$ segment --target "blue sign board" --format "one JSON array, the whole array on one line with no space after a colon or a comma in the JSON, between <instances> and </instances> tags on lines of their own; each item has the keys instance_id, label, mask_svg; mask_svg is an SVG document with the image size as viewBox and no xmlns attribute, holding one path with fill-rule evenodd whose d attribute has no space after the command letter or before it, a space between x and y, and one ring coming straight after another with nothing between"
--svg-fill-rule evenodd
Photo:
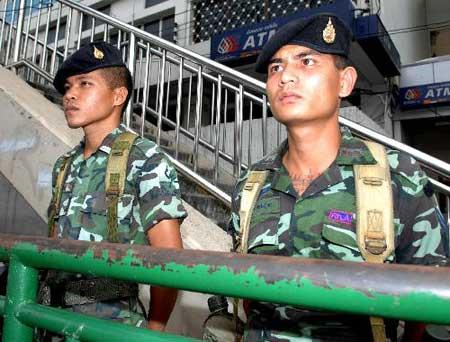
<instances>
[{"instance_id":1,"label":"blue sign board","mask_svg":"<svg viewBox=\"0 0 450 342\"><path fill-rule=\"evenodd\" d=\"M338 0L331 4L317 8L302 10L291 15L277 18L273 20L250 25L227 31L217 35L212 36L211 41L211 59L223 62L258 54L264 45L277 30L286 23L295 19L323 12L333 13L338 16L351 27L353 26L353 3L349 0Z\"/></svg>"},{"instance_id":2,"label":"blue sign board","mask_svg":"<svg viewBox=\"0 0 450 342\"><path fill-rule=\"evenodd\" d=\"M450 104L450 82L443 82L439 83L410 87L400 88L400 103L401 107L405 109L412 108L418 108L425 107L430 105L443 104Z\"/></svg>"}]
</instances>

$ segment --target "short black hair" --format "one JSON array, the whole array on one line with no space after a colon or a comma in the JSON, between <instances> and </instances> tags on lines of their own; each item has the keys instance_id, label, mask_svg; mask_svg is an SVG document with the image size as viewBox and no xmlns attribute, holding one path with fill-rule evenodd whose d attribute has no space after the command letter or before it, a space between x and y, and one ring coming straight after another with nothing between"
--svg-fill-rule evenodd
<instances>
[{"instance_id":1,"label":"short black hair","mask_svg":"<svg viewBox=\"0 0 450 342\"><path fill-rule=\"evenodd\" d=\"M106 81L108 85L111 89L117 89L115 88L125 87L128 91L127 97L124 103L122 108L122 112L125 110L132 95L133 83L131 75L127 67L120 66L116 66L114 67L110 67L98 69L101 73L103 77Z\"/></svg>"},{"instance_id":2,"label":"short black hair","mask_svg":"<svg viewBox=\"0 0 450 342\"><path fill-rule=\"evenodd\" d=\"M334 63L337 69L342 70L349 66L351 66L350 60L347 57L339 55L333 55Z\"/></svg>"}]
</instances>

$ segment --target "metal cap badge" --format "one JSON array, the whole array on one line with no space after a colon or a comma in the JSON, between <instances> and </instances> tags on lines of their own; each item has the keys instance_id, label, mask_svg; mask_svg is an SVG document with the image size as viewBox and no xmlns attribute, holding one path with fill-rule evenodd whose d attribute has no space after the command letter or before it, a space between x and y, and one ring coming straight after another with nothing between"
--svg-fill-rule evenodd
<instances>
[{"instance_id":1,"label":"metal cap badge","mask_svg":"<svg viewBox=\"0 0 450 342\"><path fill-rule=\"evenodd\" d=\"M323 37L323 39L327 44L331 44L334 43L336 37L336 33L335 29L331 20L331 18L329 18L328 22L322 33Z\"/></svg>"},{"instance_id":2,"label":"metal cap badge","mask_svg":"<svg viewBox=\"0 0 450 342\"><path fill-rule=\"evenodd\" d=\"M100 60L104 58L104 53L95 46L94 47L94 56L95 58Z\"/></svg>"}]
</instances>

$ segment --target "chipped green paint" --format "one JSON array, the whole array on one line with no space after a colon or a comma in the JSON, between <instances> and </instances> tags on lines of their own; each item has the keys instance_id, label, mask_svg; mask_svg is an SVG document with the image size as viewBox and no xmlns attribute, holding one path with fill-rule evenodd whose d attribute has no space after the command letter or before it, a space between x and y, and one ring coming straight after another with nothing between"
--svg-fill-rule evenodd
<instances>
[{"instance_id":1,"label":"chipped green paint","mask_svg":"<svg viewBox=\"0 0 450 342\"><path fill-rule=\"evenodd\" d=\"M184 342L197 341L196 339L188 338L166 333L157 332L146 329L138 328L114 322L91 317L88 320L84 315L31 303L27 303L21 305L17 315L19 320L30 326L34 326L52 331L59 334L68 336L71 341L138 341L167 342Z\"/></svg>"},{"instance_id":2,"label":"chipped green paint","mask_svg":"<svg viewBox=\"0 0 450 342\"><path fill-rule=\"evenodd\" d=\"M325 260L261 256L187 250L178 251L140 246L101 243L92 243L68 240L52 240L44 238L18 238L0 234L0 256L11 256L12 264L17 263L22 272L10 274L8 296L8 303L0 302L0 310L4 306L6 319L5 324L24 330L25 337L29 337L28 325L39 326L45 321L49 330L67 334L73 341L84 337L74 333L83 328L95 335L99 331L115 331L112 336L123 336L131 328L117 325L111 330L109 326L90 326L82 316L51 308L47 308L33 303L32 286L25 291L19 288L37 284L37 280L25 280L28 273L33 274L39 269L51 269L120 279L136 282L178 288L186 290L224 295L298 306L309 308L437 323L450 325L450 273L445 269L417 266L381 265ZM113 324L102 320L101 324ZM9 328L9 334L17 332Z\"/></svg>"},{"instance_id":3,"label":"chipped green paint","mask_svg":"<svg viewBox=\"0 0 450 342\"><path fill-rule=\"evenodd\" d=\"M314 283L309 277L296 275L289 279L279 279L273 282L266 280L255 266L237 271L229 266L204 263L196 263L192 260L188 263L167 262L163 264L145 264L144 260L136 256L131 249L126 250L126 254L120 257L111 257L111 250L104 249L100 252L89 249L77 256L60 250L46 249L39 251L36 245L29 243L19 243L14 248L14 252L28 265L38 268L50 267L55 269L123 279L138 282L185 289L191 291L222 294L233 297L240 297L283 304L296 305L311 308L371 315L379 315L404 319L450 324L450 299L441 297L431 292L415 292L413 288L409 293L398 295L378 293L375 287L359 289L349 287L335 286L331 280L326 286ZM422 310L413 310L419 306Z\"/></svg>"}]
</instances>

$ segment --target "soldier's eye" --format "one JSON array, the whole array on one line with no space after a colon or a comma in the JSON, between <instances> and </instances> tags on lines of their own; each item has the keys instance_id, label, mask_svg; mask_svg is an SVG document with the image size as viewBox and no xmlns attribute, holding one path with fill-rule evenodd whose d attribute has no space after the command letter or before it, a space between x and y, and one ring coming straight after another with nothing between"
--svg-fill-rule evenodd
<instances>
[{"instance_id":1,"label":"soldier's eye","mask_svg":"<svg viewBox=\"0 0 450 342\"><path fill-rule=\"evenodd\" d=\"M268 69L269 73L274 73L282 70L282 69L281 65L277 64L273 64L271 65L270 65Z\"/></svg>"},{"instance_id":2,"label":"soldier's eye","mask_svg":"<svg viewBox=\"0 0 450 342\"><path fill-rule=\"evenodd\" d=\"M314 60L312 58L306 57L302 59L301 62L304 66L310 66L314 64Z\"/></svg>"}]
</instances>

